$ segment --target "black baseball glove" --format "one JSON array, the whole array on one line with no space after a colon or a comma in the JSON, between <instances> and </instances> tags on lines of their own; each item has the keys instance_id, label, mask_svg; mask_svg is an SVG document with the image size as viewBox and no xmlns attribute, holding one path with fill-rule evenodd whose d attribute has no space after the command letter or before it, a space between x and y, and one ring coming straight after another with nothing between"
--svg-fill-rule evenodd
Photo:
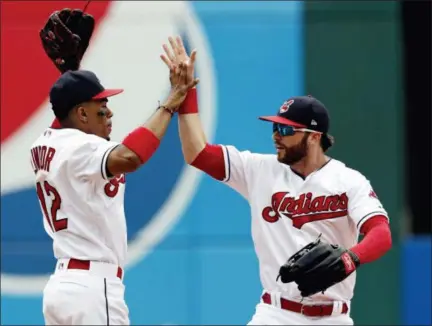
<instances>
[{"instance_id":1,"label":"black baseball glove","mask_svg":"<svg viewBox=\"0 0 432 326\"><path fill-rule=\"evenodd\" d=\"M301 249L291 257L280 269L277 279L281 278L282 283L289 283L295 281L302 296L305 297L324 291L330 287L342 281L355 271L360 264L358 257L351 251L343 248L338 245L323 243L319 237L316 241L310 243Z\"/></svg>"},{"instance_id":2,"label":"black baseball glove","mask_svg":"<svg viewBox=\"0 0 432 326\"><path fill-rule=\"evenodd\" d=\"M94 29L95 23L94 18L90 15L78 9L73 10L66 8L51 14L43 29L40 32L40 38L44 49L49 58L53 61L56 67L63 73L69 70L78 70L82 59L87 48Z\"/></svg>"}]
</instances>

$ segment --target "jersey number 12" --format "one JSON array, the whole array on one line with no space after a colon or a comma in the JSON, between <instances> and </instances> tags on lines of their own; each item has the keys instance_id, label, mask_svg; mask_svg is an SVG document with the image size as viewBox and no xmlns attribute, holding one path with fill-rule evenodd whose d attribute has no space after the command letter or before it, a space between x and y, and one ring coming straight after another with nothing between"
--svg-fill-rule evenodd
<instances>
[{"instance_id":1,"label":"jersey number 12","mask_svg":"<svg viewBox=\"0 0 432 326\"><path fill-rule=\"evenodd\" d=\"M45 217L52 230L55 232L67 229L68 223L67 218L61 219L57 219L57 213L61 206L61 198L57 190L51 185L46 181L42 182L37 182L36 186L37 190L37 194ZM50 197L51 203L50 211L48 211L46 197Z\"/></svg>"}]
</instances>

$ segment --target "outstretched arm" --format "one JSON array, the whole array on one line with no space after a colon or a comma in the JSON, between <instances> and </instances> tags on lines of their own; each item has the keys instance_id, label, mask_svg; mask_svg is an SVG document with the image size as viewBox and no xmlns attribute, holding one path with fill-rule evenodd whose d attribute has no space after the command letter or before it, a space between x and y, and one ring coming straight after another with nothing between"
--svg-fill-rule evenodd
<instances>
[{"instance_id":1,"label":"outstretched arm","mask_svg":"<svg viewBox=\"0 0 432 326\"><path fill-rule=\"evenodd\" d=\"M135 171L151 157L159 146L161 140L165 133L174 113L185 99L188 90L195 87L199 81L193 78L189 80L187 74L189 67L178 61L177 68L172 70L170 74L171 84L171 92L163 104L144 125L135 129L123 140L122 144L110 149L106 153L107 157L104 161L106 174L112 176ZM94 21L93 17L78 10L64 9L58 12L51 14L39 35L45 52L49 58L60 72L64 73L69 70L78 70L82 59L90 41L94 26ZM61 123L55 118L50 128L61 128Z\"/></svg>"},{"instance_id":2,"label":"outstretched arm","mask_svg":"<svg viewBox=\"0 0 432 326\"><path fill-rule=\"evenodd\" d=\"M139 168L143 164L152 156L158 147L162 138L165 134L172 117L186 97L188 90L196 86L199 80L194 80L188 81L186 78L187 66L181 62L178 68L173 72L171 77L176 80L171 86L171 90L167 99L144 125L139 127L133 131L123 140L122 144L114 149L109 155L107 161L107 171L112 175L118 175L123 173L132 172Z\"/></svg>"},{"instance_id":3,"label":"outstretched arm","mask_svg":"<svg viewBox=\"0 0 432 326\"><path fill-rule=\"evenodd\" d=\"M198 111L197 91L195 87L189 90L185 100L179 110L179 133L181 141L183 154L186 162L208 174L216 179L221 180L225 179L225 164L223 151L221 146L208 144L200 119ZM187 54L180 36L175 39L170 36L169 41L171 50L168 45L164 44L165 55L161 55L161 59L165 62L171 72L175 70L177 65L181 62L187 62L188 66L188 80L194 79L194 65L196 57L196 50L192 51L190 58Z\"/></svg>"},{"instance_id":4,"label":"outstretched arm","mask_svg":"<svg viewBox=\"0 0 432 326\"><path fill-rule=\"evenodd\" d=\"M187 98L183 104L179 112L179 132L182 145L182 149L185 160L187 163L197 168L218 180L224 180L226 177L224 156L222 147L218 145L212 145L207 142L198 113L192 113L197 110L197 104L196 89L193 89L188 92Z\"/></svg>"},{"instance_id":5,"label":"outstretched arm","mask_svg":"<svg viewBox=\"0 0 432 326\"><path fill-rule=\"evenodd\" d=\"M179 132L182 145L182 149L185 160L188 164L192 164L199 154L203 151L207 144L207 140L200 119L198 111L197 92L196 88L189 91L185 101L182 105L179 111Z\"/></svg>"},{"instance_id":6,"label":"outstretched arm","mask_svg":"<svg viewBox=\"0 0 432 326\"><path fill-rule=\"evenodd\" d=\"M163 137L172 118L172 113L166 109L158 109L145 124L137 128L127 135L119 146L116 147L108 156L106 168L109 175L118 175L132 172L136 170L150 159L160 145L160 141ZM169 103L164 105L169 107Z\"/></svg>"}]
</instances>

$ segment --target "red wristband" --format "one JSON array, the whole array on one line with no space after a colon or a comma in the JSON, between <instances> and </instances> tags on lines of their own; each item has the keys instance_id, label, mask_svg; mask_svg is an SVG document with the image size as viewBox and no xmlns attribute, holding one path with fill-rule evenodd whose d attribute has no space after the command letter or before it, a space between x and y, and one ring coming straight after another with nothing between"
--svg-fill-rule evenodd
<instances>
[{"instance_id":1,"label":"red wristband","mask_svg":"<svg viewBox=\"0 0 432 326\"><path fill-rule=\"evenodd\" d=\"M193 88L188 91L186 98L180 107L178 111L179 114L187 114L198 113L198 109L197 92L196 88Z\"/></svg>"},{"instance_id":2,"label":"red wristband","mask_svg":"<svg viewBox=\"0 0 432 326\"><path fill-rule=\"evenodd\" d=\"M138 127L127 136L125 138L122 143L125 146L137 154L140 158L142 163L145 163L154 153L160 144L160 140L148 129L143 127Z\"/></svg>"}]
</instances>

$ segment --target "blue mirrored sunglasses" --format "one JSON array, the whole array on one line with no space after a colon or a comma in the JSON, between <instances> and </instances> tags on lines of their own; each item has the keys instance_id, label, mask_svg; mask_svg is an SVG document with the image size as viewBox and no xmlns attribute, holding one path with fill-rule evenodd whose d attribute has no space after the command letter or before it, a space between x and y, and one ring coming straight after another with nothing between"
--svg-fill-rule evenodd
<instances>
[{"instance_id":1,"label":"blue mirrored sunglasses","mask_svg":"<svg viewBox=\"0 0 432 326\"><path fill-rule=\"evenodd\" d=\"M305 128L296 128L292 126L282 124L278 123L273 123L273 133L276 132L278 132L280 136L291 136L295 134L295 132L318 132L316 131Z\"/></svg>"}]
</instances>

